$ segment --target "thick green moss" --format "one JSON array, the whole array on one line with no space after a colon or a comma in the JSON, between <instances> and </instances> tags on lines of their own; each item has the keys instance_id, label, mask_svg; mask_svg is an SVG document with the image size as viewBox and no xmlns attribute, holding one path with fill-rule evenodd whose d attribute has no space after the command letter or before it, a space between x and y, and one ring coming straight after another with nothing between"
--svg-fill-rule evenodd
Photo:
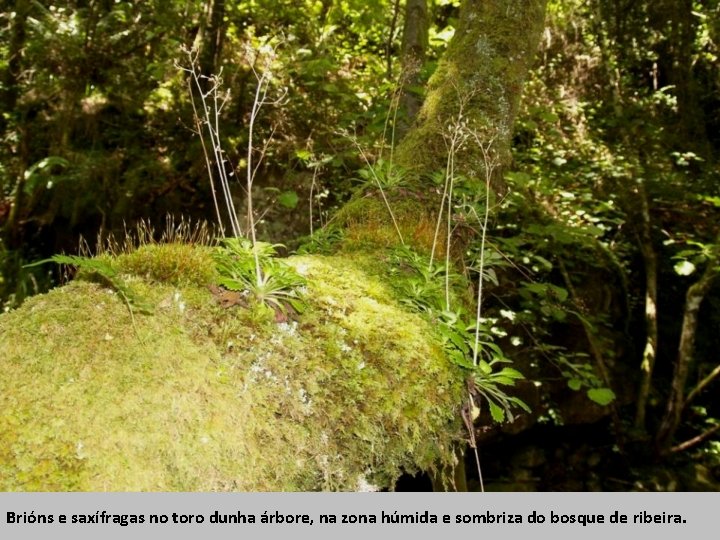
<instances>
[{"instance_id":1,"label":"thick green moss","mask_svg":"<svg viewBox=\"0 0 720 540\"><path fill-rule=\"evenodd\" d=\"M114 261L121 272L144 277L149 280L177 285L207 285L213 282L217 275L214 265L208 263L212 247L194 246L186 243L156 244L151 243L142 246L135 250L118 255Z\"/></svg>"},{"instance_id":2,"label":"thick green moss","mask_svg":"<svg viewBox=\"0 0 720 540\"><path fill-rule=\"evenodd\" d=\"M130 273L124 278L129 288L153 307L151 315L131 314L123 298L98 284L78 281L27 301L22 307L0 318L0 490L317 490L356 489L364 479L388 488L403 470L431 469L436 463L452 461L451 444L459 430L455 405L461 400L462 378L447 362L426 321L396 305L384 283L360 270L367 261L354 261L346 257L295 257L288 261L307 277L308 308L297 321L276 322L264 312L240 307L222 307L203 283L201 267L213 269L206 250L199 248L185 258L187 275L170 271L170 284L162 280L168 268L147 267L130 253L114 262ZM179 253L171 246L152 246L158 265Z\"/></svg>"},{"instance_id":3,"label":"thick green moss","mask_svg":"<svg viewBox=\"0 0 720 540\"><path fill-rule=\"evenodd\" d=\"M429 253L432 247L435 229L435 216L428 211L428 205L415 194L407 193L387 193L395 224L386 203L378 195L369 195L356 197L344 205L334 217L335 222L344 229L343 247L349 250L397 246L403 243L410 245L419 251ZM401 234L403 242L399 241ZM442 237L438 240L442 243Z\"/></svg>"}]
</instances>

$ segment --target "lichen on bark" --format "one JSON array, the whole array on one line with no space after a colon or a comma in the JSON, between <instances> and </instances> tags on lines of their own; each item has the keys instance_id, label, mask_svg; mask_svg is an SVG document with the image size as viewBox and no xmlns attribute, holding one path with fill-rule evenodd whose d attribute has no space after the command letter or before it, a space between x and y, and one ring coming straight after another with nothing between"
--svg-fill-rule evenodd
<instances>
[{"instance_id":1,"label":"lichen on bark","mask_svg":"<svg viewBox=\"0 0 720 540\"><path fill-rule=\"evenodd\" d=\"M485 178L485 160L477 142L487 145L492 144L493 155L499 166L509 164L512 127L518 108L523 83L534 56L544 24L545 0L467 0L462 5L459 24L455 35L428 85L427 96L414 127L401 142L396 153L398 163L420 175L444 168L447 158L447 136L461 111L467 128L476 135L456 153L461 173L473 178ZM496 167L494 172L499 173L500 167Z\"/></svg>"}]
</instances>

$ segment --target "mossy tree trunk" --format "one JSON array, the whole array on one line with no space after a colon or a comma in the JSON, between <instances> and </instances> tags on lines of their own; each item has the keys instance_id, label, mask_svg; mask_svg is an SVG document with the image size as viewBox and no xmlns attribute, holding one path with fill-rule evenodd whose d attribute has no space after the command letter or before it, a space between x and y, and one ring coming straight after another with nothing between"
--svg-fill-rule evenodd
<instances>
[{"instance_id":1,"label":"mossy tree trunk","mask_svg":"<svg viewBox=\"0 0 720 540\"><path fill-rule=\"evenodd\" d=\"M428 176L437 171L445 171L451 153L453 160L453 177L460 175L484 183L489 172L492 189L502 191L502 171L511 161L512 128L518 109L523 83L532 64L543 28L546 0L465 0L461 7L459 24L454 37L428 84L426 97L415 121L394 152L394 162L408 171L415 181L416 197L408 197L406 191L397 195L388 203L383 192L376 197L348 203L336 216L336 223L346 227L350 241L387 245L403 243L429 253L437 238L435 234L439 200L429 195L428 187L434 187ZM391 224L388 207L393 210ZM461 144L455 144L458 138L464 139ZM486 167L489 158L493 166Z\"/></svg>"},{"instance_id":2,"label":"mossy tree trunk","mask_svg":"<svg viewBox=\"0 0 720 540\"><path fill-rule=\"evenodd\" d=\"M455 35L428 85L427 96L413 127L401 142L396 153L398 163L420 175L445 168L447 157L447 142L450 126L457 122L460 112L469 130L475 135L456 154L457 171L469 177L485 178L485 158L478 142L485 146L492 145L492 154L500 167L495 167L495 174L499 176L501 168L510 162L512 127L517 111L524 80L532 63L544 25L546 0L466 0L461 7L459 24Z\"/></svg>"},{"instance_id":3,"label":"mossy tree trunk","mask_svg":"<svg viewBox=\"0 0 720 540\"><path fill-rule=\"evenodd\" d=\"M502 169L511 162L512 127L518 110L523 83L532 64L544 25L546 0L465 0L462 5L459 24L455 35L429 83L425 100L414 122L396 150L396 163L407 169L423 184L422 178L432 172L445 169L450 152L454 153L454 171L470 178L485 180L490 172L493 188L502 190ZM466 490L463 450L458 449L459 462L453 473L455 489ZM416 244L422 244L418 230L423 226L417 226L412 237ZM459 134L465 142L456 146L450 141ZM443 486L434 478L434 487L439 490ZM488 157L494 161L489 169ZM427 208L430 215L437 209ZM427 199L429 205L438 203Z\"/></svg>"}]
</instances>

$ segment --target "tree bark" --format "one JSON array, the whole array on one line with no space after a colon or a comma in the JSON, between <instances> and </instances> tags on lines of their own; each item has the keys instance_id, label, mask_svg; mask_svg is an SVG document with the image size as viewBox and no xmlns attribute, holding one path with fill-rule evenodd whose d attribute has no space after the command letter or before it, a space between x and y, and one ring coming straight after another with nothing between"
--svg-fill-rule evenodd
<instances>
[{"instance_id":1,"label":"tree bark","mask_svg":"<svg viewBox=\"0 0 720 540\"><path fill-rule=\"evenodd\" d=\"M208 77L218 74L220 67L220 58L224 40L225 26L224 22L225 12L225 0L213 0L208 12L207 21L198 36L199 60L200 71L203 76Z\"/></svg>"},{"instance_id":2,"label":"tree bark","mask_svg":"<svg viewBox=\"0 0 720 540\"><path fill-rule=\"evenodd\" d=\"M509 165L513 122L517 113L523 83L533 60L544 24L546 0L465 0L461 7L459 24L456 33L428 85L427 96L419 113L417 123L400 143L396 154L398 163L420 176L444 168L447 158L446 138L448 125L456 120L461 112L468 127L484 145L492 143L493 153L500 167L495 167L496 187L500 186L501 166ZM473 178L485 178L485 161L479 144L467 144L455 154L460 173Z\"/></svg>"},{"instance_id":3,"label":"tree bark","mask_svg":"<svg viewBox=\"0 0 720 540\"><path fill-rule=\"evenodd\" d=\"M418 114L417 121L404 137L397 149L396 162L408 170L418 179L435 171L444 169L450 152L456 151L453 157L455 165L453 173L484 180L487 174L492 174L494 189L501 189L502 168L511 162L512 127L518 110L523 83L532 64L544 25L546 0L465 0L462 5L457 31L428 85L426 98ZM459 448L459 462L463 467L454 469L455 489L467 489L464 480L464 448ZM456 136L458 128L463 131L468 143L456 146L448 141ZM421 9L420 3L408 1L408 9ZM416 228L412 236L416 245L421 235ZM487 162L489 154L494 162L491 167ZM411 39L408 34L406 43L409 48ZM412 220L412 215L398 221Z\"/></svg>"},{"instance_id":4,"label":"tree bark","mask_svg":"<svg viewBox=\"0 0 720 540\"><path fill-rule=\"evenodd\" d=\"M393 12L390 24L387 42L386 43L386 75L389 79L392 77L392 67L393 45L400 9L400 0L395 0L393 7Z\"/></svg>"},{"instance_id":5,"label":"tree bark","mask_svg":"<svg viewBox=\"0 0 720 540\"><path fill-rule=\"evenodd\" d=\"M719 273L717 266L717 252L714 257L709 260L705 271L698 281L689 288L686 295L686 301L677 360L675 365L670 394L667 403L666 412L657 435L656 441L660 454L666 454L671 448L675 433L680 423L685 401L685 390L689 369L693 359L694 345L698 320L698 314L702 302Z\"/></svg>"},{"instance_id":6,"label":"tree bark","mask_svg":"<svg viewBox=\"0 0 720 540\"><path fill-rule=\"evenodd\" d=\"M425 58L428 41L428 23L427 0L407 0L405 8L405 17L401 53L402 75L401 73L402 91L400 102L401 115L396 131L398 137L402 138L407 132L417 115L422 104L422 99L418 89L420 85L420 74Z\"/></svg>"},{"instance_id":7,"label":"tree bark","mask_svg":"<svg viewBox=\"0 0 720 540\"><path fill-rule=\"evenodd\" d=\"M31 2L24 0L16 0L14 8L14 16L11 20L8 47L7 67L2 75L3 81L2 103L3 111L12 114L15 110L19 92L19 86L20 76L22 69L22 50L25 44L26 30L26 21L30 11ZM0 115L0 129L4 130L6 126L6 120L3 115Z\"/></svg>"},{"instance_id":8,"label":"tree bark","mask_svg":"<svg viewBox=\"0 0 720 540\"><path fill-rule=\"evenodd\" d=\"M427 196L434 185L428 176L439 170L445 170L450 157L454 165L448 169L454 178L461 175L484 183L490 177L491 190L502 191L502 168L511 162L512 128L518 109L523 84L533 60L544 25L546 0L465 0L461 8L458 28L428 85L428 91L416 122L396 148L394 163L408 171L408 183L414 183L414 197L408 197L407 191L395 193L390 204L381 189L376 196L352 201L336 214L335 223L346 228L348 241L387 246L407 243L428 253L436 247L437 198ZM458 130L466 139L465 144L457 144Z\"/></svg>"},{"instance_id":9,"label":"tree bark","mask_svg":"<svg viewBox=\"0 0 720 540\"><path fill-rule=\"evenodd\" d=\"M16 106L20 94L21 76L23 66L22 55L26 40L26 26L31 8L31 2L27 0L16 0L14 8L15 14L11 21L8 48L8 60L6 69L3 74L2 111L15 117L15 121L8 121L4 114L0 114L0 134L5 135L5 130L16 130L19 143L17 151L7 148L8 153L16 158L13 168L16 180L13 199L7 212L6 218L0 229L0 245L4 244L5 249L15 249L21 244L17 224L19 214L22 210L23 187L25 179L23 175L26 166L27 142L24 130L24 121L17 114Z\"/></svg>"},{"instance_id":10,"label":"tree bark","mask_svg":"<svg viewBox=\"0 0 720 540\"><path fill-rule=\"evenodd\" d=\"M641 208L641 217L640 246L645 268L646 289L645 294L645 317L646 339L641 366L641 382L636 405L635 428L639 430L644 430L647 404L652 386L652 377L656 360L658 336L657 315L657 257L652 243L651 228L651 221L648 196L642 180L638 185L638 192Z\"/></svg>"}]
</instances>

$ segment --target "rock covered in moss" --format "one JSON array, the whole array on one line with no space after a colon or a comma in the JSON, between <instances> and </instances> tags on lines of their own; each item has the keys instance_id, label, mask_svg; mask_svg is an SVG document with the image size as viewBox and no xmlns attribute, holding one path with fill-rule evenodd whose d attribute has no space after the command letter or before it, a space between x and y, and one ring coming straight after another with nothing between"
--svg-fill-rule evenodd
<instances>
[{"instance_id":1,"label":"rock covered in moss","mask_svg":"<svg viewBox=\"0 0 720 540\"><path fill-rule=\"evenodd\" d=\"M142 247L146 253L112 259L133 299L101 284L80 280L27 301L21 308L0 316L0 472L0 490L77 490L184 491L207 490L352 490L367 482L389 488L402 472L428 468L453 459L451 445L458 432L456 405L461 399L462 378L446 360L427 321L402 309L380 279L362 270L372 263L348 256L291 258L288 262L307 278L307 309L299 316L279 322L275 312L245 304L224 305L209 291L213 261L201 247L189 253L184 245ZM128 309L138 298L150 313Z\"/></svg>"}]
</instances>

